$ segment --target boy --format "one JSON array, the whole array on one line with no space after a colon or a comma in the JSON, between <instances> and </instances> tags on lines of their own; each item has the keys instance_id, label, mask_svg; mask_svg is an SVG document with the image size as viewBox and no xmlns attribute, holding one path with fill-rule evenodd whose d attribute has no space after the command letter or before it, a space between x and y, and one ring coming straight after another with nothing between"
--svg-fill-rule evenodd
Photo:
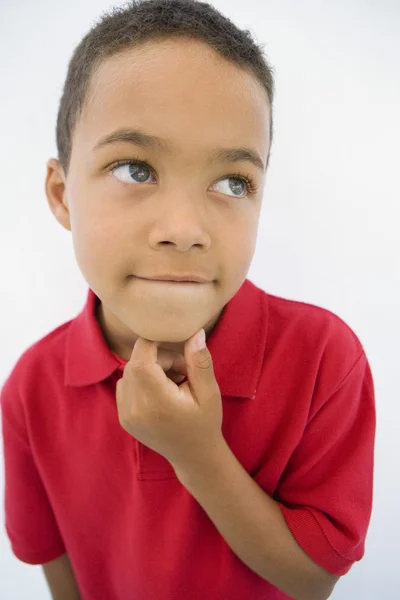
<instances>
[{"instance_id":1,"label":"boy","mask_svg":"<svg viewBox=\"0 0 400 600\"><path fill-rule=\"evenodd\" d=\"M77 261L90 289L83 312L42 338L20 357L1 393L6 485L5 498L6 529L16 557L29 564L42 564L54 598L93 600L221 600L266 599L327 600L339 578L364 556L364 544L371 514L375 412L372 374L363 347L353 331L335 314L313 305L283 299L262 291L245 278L254 252L272 136L273 75L267 61L251 38L208 4L178 0L148 0L111 12L84 37L71 58L57 123L58 160L49 159L45 191L52 212L61 225L71 232ZM204 330L207 345L194 347Z\"/></svg>"}]
</instances>

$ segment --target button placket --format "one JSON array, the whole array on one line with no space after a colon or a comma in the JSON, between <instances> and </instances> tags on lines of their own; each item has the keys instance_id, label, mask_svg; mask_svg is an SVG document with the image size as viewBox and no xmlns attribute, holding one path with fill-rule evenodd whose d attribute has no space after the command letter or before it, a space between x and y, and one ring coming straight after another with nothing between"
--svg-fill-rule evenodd
<instances>
[{"instance_id":1,"label":"button placket","mask_svg":"<svg viewBox=\"0 0 400 600\"><path fill-rule=\"evenodd\" d=\"M170 463L161 455L146 446L132 436L132 441L133 445L132 449L135 455L137 471L137 478L141 480L160 480L177 479L176 473ZM114 381L116 386L117 382L123 375L124 366L120 366L113 374Z\"/></svg>"}]
</instances>

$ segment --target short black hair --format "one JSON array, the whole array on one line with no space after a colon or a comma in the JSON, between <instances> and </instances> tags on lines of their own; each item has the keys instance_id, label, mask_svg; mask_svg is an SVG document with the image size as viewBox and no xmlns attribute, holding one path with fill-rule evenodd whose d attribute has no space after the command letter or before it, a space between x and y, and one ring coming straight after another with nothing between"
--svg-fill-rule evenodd
<instances>
[{"instance_id":1,"label":"short black hair","mask_svg":"<svg viewBox=\"0 0 400 600\"><path fill-rule=\"evenodd\" d=\"M159 40L171 38L190 38L203 41L223 57L240 67L251 71L262 85L267 94L270 107L270 143L273 138L273 119L274 75L261 46L257 45L248 30L241 30L230 20L208 3L195 0L141 0L133 1L104 13L83 38L75 49L70 60L57 117L56 140L59 161L67 176L71 154L73 132L82 112L92 77L104 59L123 52L150 40Z\"/></svg>"}]
</instances>

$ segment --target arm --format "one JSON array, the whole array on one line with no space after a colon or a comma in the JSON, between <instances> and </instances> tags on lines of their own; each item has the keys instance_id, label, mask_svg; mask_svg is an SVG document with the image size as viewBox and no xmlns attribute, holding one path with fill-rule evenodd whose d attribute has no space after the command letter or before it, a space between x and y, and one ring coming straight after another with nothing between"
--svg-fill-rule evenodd
<instances>
[{"instance_id":1,"label":"arm","mask_svg":"<svg viewBox=\"0 0 400 600\"><path fill-rule=\"evenodd\" d=\"M42 565L46 579L52 595L52 600L81 600L80 594L68 555L65 553L54 560L51 561Z\"/></svg>"},{"instance_id":2,"label":"arm","mask_svg":"<svg viewBox=\"0 0 400 600\"><path fill-rule=\"evenodd\" d=\"M232 452L227 443L223 442L221 448L215 454L212 461L192 467L175 468L177 477L201 505L235 554L253 571L276 587L296 600L327 600L340 577L332 574L321 567L310 558L297 543L288 527L277 503L260 488L243 467Z\"/></svg>"}]
</instances>

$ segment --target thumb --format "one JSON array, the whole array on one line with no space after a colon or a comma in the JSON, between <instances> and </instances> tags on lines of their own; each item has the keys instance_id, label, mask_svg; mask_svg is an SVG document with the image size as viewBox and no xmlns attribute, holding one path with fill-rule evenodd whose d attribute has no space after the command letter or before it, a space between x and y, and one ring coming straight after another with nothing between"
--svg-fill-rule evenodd
<instances>
[{"instance_id":1,"label":"thumb","mask_svg":"<svg viewBox=\"0 0 400 600\"><path fill-rule=\"evenodd\" d=\"M206 344L206 336L203 327L193 336L189 339L184 348L185 358L188 374L188 380L193 391L198 400L204 399L213 394L213 392L219 393L219 387L216 381L213 366L212 356Z\"/></svg>"},{"instance_id":2,"label":"thumb","mask_svg":"<svg viewBox=\"0 0 400 600\"><path fill-rule=\"evenodd\" d=\"M197 352L206 348L206 337L204 328L202 328L190 339L189 344L190 346L191 354L196 354Z\"/></svg>"}]
</instances>

